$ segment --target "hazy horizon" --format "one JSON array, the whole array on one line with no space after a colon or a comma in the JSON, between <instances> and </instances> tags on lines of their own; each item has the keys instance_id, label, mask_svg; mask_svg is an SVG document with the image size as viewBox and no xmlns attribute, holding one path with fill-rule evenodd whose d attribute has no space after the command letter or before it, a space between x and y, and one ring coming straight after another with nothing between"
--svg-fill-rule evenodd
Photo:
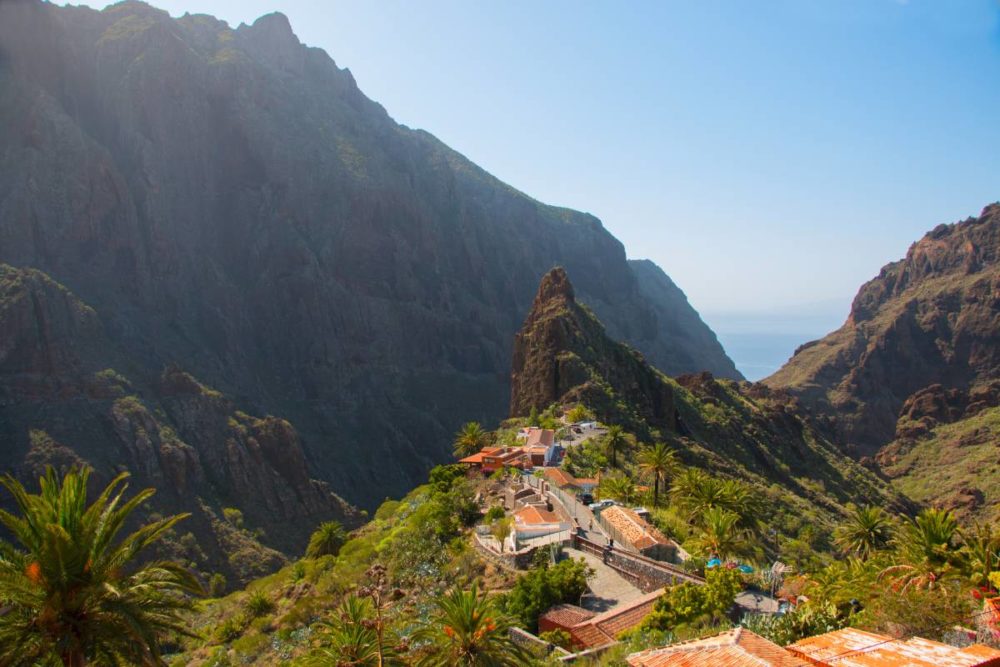
<instances>
[{"instance_id":1,"label":"hazy horizon","mask_svg":"<svg viewBox=\"0 0 1000 667\"><path fill-rule=\"evenodd\" d=\"M992 117L1000 97L995 81L1000 52L999 5L989 0L937 3L917 0L661 3L465 3L454 0L430 0L417 7L395 0L380 3L308 0L157 0L152 3L177 16L187 12L214 14L234 26L275 10L284 12L302 42L322 48L355 75L361 89L401 123L429 131L501 179L541 201L594 213L623 243L630 257L652 259L665 269L722 339L738 333L740 313L768 325L754 334L823 335L812 326L768 320L766 314L827 304L824 322L842 323L858 288L933 226L974 215L1000 196L1000 128Z\"/></svg>"}]
</instances>

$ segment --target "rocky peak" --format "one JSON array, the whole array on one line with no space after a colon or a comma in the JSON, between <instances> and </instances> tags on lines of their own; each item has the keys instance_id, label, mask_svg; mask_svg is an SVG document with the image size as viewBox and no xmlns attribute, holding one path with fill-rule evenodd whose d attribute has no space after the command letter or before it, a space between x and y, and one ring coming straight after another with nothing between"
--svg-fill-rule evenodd
<instances>
[{"instance_id":1,"label":"rocky peak","mask_svg":"<svg viewBox=\"0 0 1000 667\"><path fill-rule=\"evenodd\" d=\"M304 66L306 51L293 31L287 16L280 12L274 12L260 17L251 25L241 24L236 32L243 42L244 46L262 61L274 68L301 74Z\"/></svg>"},{"instance_id":2,"label":"rocky peak","mask_svg":"<svg viewBox=\"0 0 1000 667\"><path fill-rule=\"evenodd\" d=\"M562 301L570 304L575 303L575 294L564 267L555 267L542 277L538 292L535 298L533 309L538 310L545 304L549 302Z\"/></svg>"},{"instance_id":3,"label":"rocky peak","mask_svg":"<svg viewBox=\"0 0 1000 667\"><path fill-rule=\"evenodd\" d=\"M936 227L911 246L905 257L884 267L878 276L861 287L845 325L821 340L801 347L784 367L764 382L773 388L785 387L817 411L836 417L841 443L868 456L893 439L901 411L938 409L950 390L965 390L1000 378L1000 205L987 206L980 217Z\"/></svg>"},{"instance_id":4,"label":"rocky peak","mask_svg":"<svg viewBox=\"0 0 1000 667\"><path fill-rule=\"evenodd\" d=\"M605 421L630 424L636 430L649 425L673 430L677 427L672 389L661 374L645 362L642 356L631 348L610 338L601 323L589 309L576 302L572 285L565 270L558 266L542 278L533 306L521 330L515 337L511 381L511 416L524 416L534 409L542 410L553 404L584 403L596 411L599 418ZM635 414L622 412L622 405L634 406Z\"/></svg>"}]
</instances>

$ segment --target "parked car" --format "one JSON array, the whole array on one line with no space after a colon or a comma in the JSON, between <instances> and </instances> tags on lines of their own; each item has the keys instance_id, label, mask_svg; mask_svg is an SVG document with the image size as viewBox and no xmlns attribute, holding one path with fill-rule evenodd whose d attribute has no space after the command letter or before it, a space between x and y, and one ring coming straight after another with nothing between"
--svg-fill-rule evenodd
<instances>
[{"instance_id":1,"label":"parked car","mask_svg":"<svg viewBox=\"0 0 1000 667\"><path fill-rule=\"evenodd\" d=\"M616 504L614 500L605 499L588 505L590 510L597 511Z\"/></svg>"},{"instance_id":2,"label":"parked car","mask_svg":"<svg viewBox=\"0 0 1000 667\"><path fill-rule=\"evenodd\" d=\"M590 493L582 493L578 495L578 500L582 503L589 506L594 503L594 496Z\"/></svg>"}]
</instances>

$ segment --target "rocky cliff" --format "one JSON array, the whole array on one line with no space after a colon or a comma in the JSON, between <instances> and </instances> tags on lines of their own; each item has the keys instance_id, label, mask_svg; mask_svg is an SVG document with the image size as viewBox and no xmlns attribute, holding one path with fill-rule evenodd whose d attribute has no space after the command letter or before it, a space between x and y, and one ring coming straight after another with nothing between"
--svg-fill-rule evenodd
<instances>
[{"instance_id":1,"label":"rocky cliff","mask_svg":"<svg viewBox=\"0 0 1000 667\"><path fill-rule=\"evenodd\" d=\"M99 11L26 0L0 2L0 262L42 270L92 307L134 381L150 387L173 361L250 412L276 414L296 425L311 471L354 502L370 506L423 480L428 467L447 458L450 435L464 419L495 421L505 414L509 392L510 340L523 319L540 276L557 263L575 277L579 291L616 337L630 342L671 374L707 369L738 378L731 362L665 274L627 263L623 247L593 216L541 204L494 178L426 132L399 126L325 52L299 44L286 18L276 13L235 29L205 14L177 18L133 0Z\"/></svg>"},{"instance_id":2,"label":"rocky cliff","mask_svg":"<svg viewBox=\"0 0 1000 667\"><path fill-rule=\"evenodd\" d=\"M750 482L773 506L767 511L784 525L811 516L828 520L848 502L875 502L905 511L911 504L868 470L844 455L825 435L825 426L812 420L789 394L760 385L715 378L709 373L690 374L671 379L647 363L641 354L610 337L593 312L578 300L565 271L558 267L542 278L532 309L515 339L512 372L511 416L526 416L534 407L540 411L551 405L585 404L603 421L622 425L646 442L659 438L673 445L685 463Z\"/></svg>"},{"instance_id":3,"label":"rocky cliff","mask_svg":"<svg viewBox=\"0 0 1000 667\"><path fill-rule=\"evenodd\" d=\"M1000 205L990 205L978 217L954 224L938 226L910 248L904 259L885 266L877 277L863 286L854 300L849 318L841 328L822 339L802 346L782 369L764 381L767 386L785 388L815 410L834 418L837 437L850 451L869 456L896 437L897 424L905 405L929 400L929 393L917 400L921 391L935 384L943 391L969 391L1000 378L1000 221Z\"/></svg>"},{"instance_id":4,"label":"rocky cliff","mask_svg":"<svg viewBox=\"0 0 1000 667\"><path fill-rule=\"evenodd\" d=\"M238 410L233 402L175 366L167 367L154 383L133 382L125 375L132 367L106 333L98 314L64 287L37 270L21 270L0 264L0 468L26 478L38 478L49 464L59 469L83 465L95 468L95 487L124 469L131 472L135 486L159 489L147 511L163 514L185 511L193 514L167 542L172 556L195 564L205 576L220 571L232 584L262 575L284 560L282 553L300 554L315 523L335 518L352 527L362 518L323 483L310 479L297 434L288 422L274 417L256 418ZM243 517L229 513L225 509L239 509Z\"/></svg>"}]
</instances>

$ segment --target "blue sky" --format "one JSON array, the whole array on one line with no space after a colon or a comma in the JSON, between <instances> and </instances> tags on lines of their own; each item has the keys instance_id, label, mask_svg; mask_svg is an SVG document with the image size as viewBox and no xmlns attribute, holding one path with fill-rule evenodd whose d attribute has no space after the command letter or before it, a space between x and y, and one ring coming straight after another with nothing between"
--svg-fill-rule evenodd
<instances>
[{"instance_id":1,"label":"blue sky","mask_svg":"<svg viewBox=\"0 0 1000 667\"><path fill-rule=\"evenodd\" d=\"M857 288L932 226L977 214L986 203L1000 199L1000 8L996 0L839 0L635 2L424 0L159 0L153 3L177 15L187 11L213 14L235 25L276 9L286 13L301 41L323 48L402 124L426 129L508 183L541 200L594 213L624 243L630 256L651 258L663 266L716 329L792 327L799 312L819 334L843 321Z\"/></svg>"}]
</instances>

